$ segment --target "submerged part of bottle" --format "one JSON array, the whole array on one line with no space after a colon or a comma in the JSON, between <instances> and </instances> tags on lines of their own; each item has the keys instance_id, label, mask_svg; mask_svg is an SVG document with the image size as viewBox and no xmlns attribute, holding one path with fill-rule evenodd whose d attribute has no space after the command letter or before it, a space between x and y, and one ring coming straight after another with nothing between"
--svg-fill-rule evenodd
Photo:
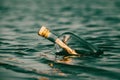
<instances>
[{"instance_id":1,"label":"submerged part of bottle","mask_svg":"<svg viewBox=\"0 0 120 80\"><path fill-rule=\"evenodd\" d=\"M64 33L58 37L60 39L66 44L76 51L78 53L83 55L87 55L98 56L104 53L103 52L103 51L97 47L89 43L83 39L76 35L70 32L66 32ZM56 52L57 55L68 55L64 49L60 48L58 44L55 44Z\"/></svg>"}]
</instances>

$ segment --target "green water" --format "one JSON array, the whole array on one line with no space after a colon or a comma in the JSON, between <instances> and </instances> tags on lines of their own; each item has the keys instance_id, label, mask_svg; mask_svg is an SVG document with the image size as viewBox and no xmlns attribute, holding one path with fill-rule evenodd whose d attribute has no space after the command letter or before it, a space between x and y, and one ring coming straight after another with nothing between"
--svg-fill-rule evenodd
<instances>
[{"instance_id":1,"label":"green water","mask_svg":"<svg viewBox=\"0 0 120 80\"><path fill-rule=\"evenodd\" d=\"M120 22L120 0L1 0L0 3L0 80L44 80L43 78L50 80L119 80L120 78ZM87 41L95 45L104 50L104 55L97 57L93 57L89 56L87 57L71 58L71 62L65 63L55 61L55 51L53 43L43 38L38 36L37 33L41 25L45 25L53 32L59 35L67 31L73 32L83 38Z\"/></svg>"}]
</instances>

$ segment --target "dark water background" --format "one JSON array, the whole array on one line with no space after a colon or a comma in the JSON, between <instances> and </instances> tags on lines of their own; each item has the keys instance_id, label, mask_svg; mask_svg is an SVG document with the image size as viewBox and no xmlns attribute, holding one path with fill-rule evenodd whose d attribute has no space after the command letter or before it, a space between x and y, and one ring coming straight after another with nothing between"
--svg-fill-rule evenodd
<instances>
[{"instance_id":1,"label":"dark water background","mask_svg":"<svg viewBox=\"0 0 120 80\"><path fill-rule=\"evenodd\" d=\"M120 80L120 0L0 0L0 80ZM101 48L105 51L103 56L97 58L93 57L89 57L73 58L71 62L67 63L59 63L55 62L55 58L53 44L49 41L37 35L37 32L42 25L46 26L58 35L67 31L73 32L85 39L89 42Z\"/></svg>"}]
</instances>

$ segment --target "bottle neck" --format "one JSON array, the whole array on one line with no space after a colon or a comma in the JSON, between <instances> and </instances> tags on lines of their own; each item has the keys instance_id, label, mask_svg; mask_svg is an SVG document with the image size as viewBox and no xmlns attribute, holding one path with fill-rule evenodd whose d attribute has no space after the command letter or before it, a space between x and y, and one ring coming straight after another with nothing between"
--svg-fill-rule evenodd
<instances>
[{"instance_id":1,"label":"bottle neck","mask_svg":"<svg viewBox=\"0 0 120 80\"><path fill-rule=\"evenodd\" d=\"M38 35L39 35L46 38L46 39L50 40L50 41L55 43L55 42L58 37L54 34L49 31L49 29L45 28L47 27L42 26L38 33Z\"/></svg>"},{"instance_id":2,"label":"bottle neck","mask_svg":"<svg viewBox=\"0 0 120 80\"><path fill-rule=\"evenodd\" d=\"M54 43L55 43L57 38L59 38L54 34L52 33L51 32L47 38L49 40Z\"/></svg>"}]
</instances>

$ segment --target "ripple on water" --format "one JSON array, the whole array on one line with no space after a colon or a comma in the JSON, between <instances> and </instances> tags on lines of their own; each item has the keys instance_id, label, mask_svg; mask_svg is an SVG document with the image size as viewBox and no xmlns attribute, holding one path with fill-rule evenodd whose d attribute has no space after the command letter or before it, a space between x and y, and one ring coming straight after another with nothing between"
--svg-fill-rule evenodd
<instances>
[{"instance_id":1,"label":"ripple on water","mask_svg":"<svg viewBox=\"0 0 120 80\"><path fill-rule=\"evenodd\" d=\"M119 37L120 31L119 25L120 19L119 11L120 13L119 6L119 0L110 1L106 0L97 0L91 1L87 0L83 1L77 0L50 0L52 1L46 0L12 0L10 1L6 0L2 0L0 7L0 71L1 75L0 76L2 80L10 79L11 80L62 80L60 79L67 80L72 80L76 79L81 80L120 80L119 73L120 75L119 69L120 65L120 56L119 52L120 36ZM59 35L65 32L72 32L78 35L94 45L95 45L104 50L104 55L96 58L91 56L77 57L72 57L63 59L63 56L55 56L55 51L53 43L52 43L45 39L38 36L37 32L41 24L46 26L57 35ZM72 43L71 44L72 46L76 46Z\"/></svg>"}]
</instances>

